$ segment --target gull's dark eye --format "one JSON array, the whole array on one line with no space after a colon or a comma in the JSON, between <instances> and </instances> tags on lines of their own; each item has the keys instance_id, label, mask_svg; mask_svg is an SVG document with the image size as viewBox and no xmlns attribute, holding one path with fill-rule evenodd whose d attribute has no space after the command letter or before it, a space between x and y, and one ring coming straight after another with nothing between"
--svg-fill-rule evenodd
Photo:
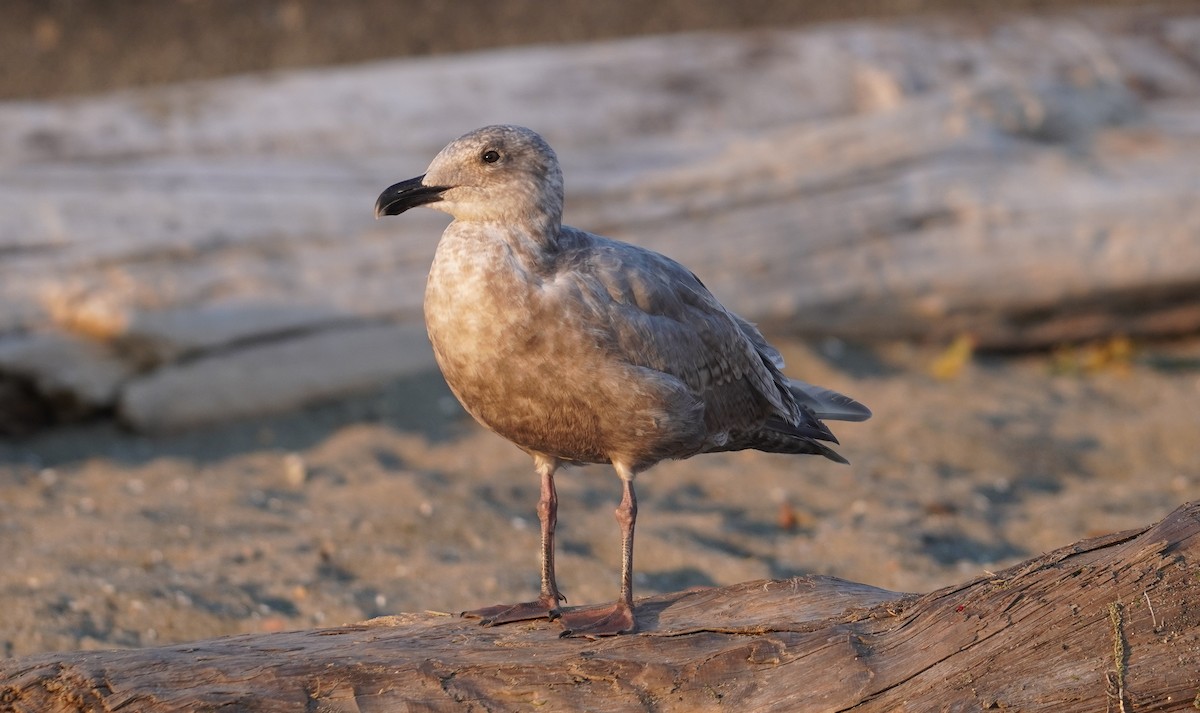
<instances>
[{"instance_id":1,"label":"gull's dark eye","mask_svg":"<svg viewBox=\"0 0 1200 713\"><path fill-rule=\"evenodd\" d=\"M495 163L500 160L500 155L497 151L493 150L486 150L482 155L482 161L489 163Z\"/></svg>"}]
</instances>

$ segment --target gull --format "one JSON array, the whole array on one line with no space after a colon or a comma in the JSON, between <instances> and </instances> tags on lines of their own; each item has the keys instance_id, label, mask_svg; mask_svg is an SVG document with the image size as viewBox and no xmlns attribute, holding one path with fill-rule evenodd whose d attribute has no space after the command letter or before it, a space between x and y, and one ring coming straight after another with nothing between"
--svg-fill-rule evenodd
<instances>
[{"instance_id":1,"label":"gull","mask_svg":"<svg viewBox=\"0 0 1200 713\"><path fill-rule=\"evenodd\" d=\"M601 637L637 632L632 583L634 533L637 511L634 477L660 461L716 452L752 449L775 453L819 455L844 464L846 460L824 443L838 443L823 419L862 421L872 414L864 405L842 394L784 377L782 356L751 323L725 308L689 269L660 253L563 225L564 182L556 154L540 135L524 127L496 124L467 133L441 149L423 175L391 185L377 198L375 217L395 215L425 205L454 217L437 244L424 295L424 316L436 360L453 394L477 421L531 455L542 485L537 508L541 529L541 592L535 601L491 606L463 613L490 625L545 618L561 621L564 636ZM563 465L612 464L624 490L615 514L621 533L621 581L618 601L606 605L566 608L555 577L556 471Z\"/></svg>"}]
</instances>

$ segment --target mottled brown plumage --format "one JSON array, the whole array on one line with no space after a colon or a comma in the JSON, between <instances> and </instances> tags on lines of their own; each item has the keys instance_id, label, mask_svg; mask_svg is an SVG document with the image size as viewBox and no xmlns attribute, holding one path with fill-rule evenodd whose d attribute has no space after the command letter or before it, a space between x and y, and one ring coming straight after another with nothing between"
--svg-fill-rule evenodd
<instances>
[{"instance_id":1,"label":"mottled brown plumage","mask_svg":"<svg viewBox=\"0 0 1200 713\"><path fill-rule=\"evenodd\" d=\"M844 463L844 459L820 441L837 442L821 419L863 420L871 414L862 404L835 392L786 379L781 358L754 326L724 308L689 269L658 253L562 225L563 181L555 154L538 134L518 126L491 126L467 134L442 149L423 176L391 186L378 198L376 215L393 215L423 204L454 216L438 245L426 289L424 314L437 362L455 395L476 420L531 454L542 480L542 593L538 601L469 612L490 624L547 616L561 617L569 635L603 636L636 630L632 609L632 540L637 505L632 483L637 473L662 460L709 452L754 449L772 452L818 454ZM617 516L623 532L622 598L612 606L562 611L553 566L553 535L557 506L552 475L563 463L611 463L625 484Z\"/></svg>"}]
</instances>

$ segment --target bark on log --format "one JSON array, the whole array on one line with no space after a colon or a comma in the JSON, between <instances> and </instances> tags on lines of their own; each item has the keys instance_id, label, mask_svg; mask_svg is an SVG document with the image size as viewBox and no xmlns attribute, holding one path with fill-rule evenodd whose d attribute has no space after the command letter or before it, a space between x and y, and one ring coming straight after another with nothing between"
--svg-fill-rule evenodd
<instances>
[{"instance_id":1,"label":"bark on log","mask_svg":"<svg viewBox=\"0 0 1200 713\"><path fill-rule=\"evenodd\" d=\"M1190 710L1200 699L1200 504L1187 504L1154 526L1076 543L996 574L924 595L899 594L828 577L805 577L683 592L641 599L637 609L643 634L593 642L558 638L558 626L548 622L487 628L457 618L426 613L384 618L340 628L235 637L141 650L53 654L0 662L0 708L17 711L282 711L513 710L690 711L710 709L824 711L972 710L1135 711Z\"/></svg>"}]
</instances>

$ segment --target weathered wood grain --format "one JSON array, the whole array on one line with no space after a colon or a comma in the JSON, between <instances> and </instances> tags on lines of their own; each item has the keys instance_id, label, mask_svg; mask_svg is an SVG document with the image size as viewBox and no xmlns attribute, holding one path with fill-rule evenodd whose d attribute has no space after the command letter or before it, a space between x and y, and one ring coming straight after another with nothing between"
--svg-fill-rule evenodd
<instances>
[{"instance_id":1,"label":"weathered wood grain","mask_svg":"<svg viewBox=\"0 0 1200 713\"><path fill-rule=\"evenodd\" d=\"M637 604L642 634L592 642L558 638L558 626L549 622L489 628L442 614L407 614L340 628L235 637L141 650L52 654L0 662L0 704L13 711L272 711L493 710L688 711L716 709L822 711L1020 710L1024 711L1187 710L1200 697L1200 621L1195 604L1200 590L1200 505L1188 504L1153 526L1076 543L996 574L923 595L904 595L827 577L755 582L645 598Z\"/></svg>"}]
</instances>

